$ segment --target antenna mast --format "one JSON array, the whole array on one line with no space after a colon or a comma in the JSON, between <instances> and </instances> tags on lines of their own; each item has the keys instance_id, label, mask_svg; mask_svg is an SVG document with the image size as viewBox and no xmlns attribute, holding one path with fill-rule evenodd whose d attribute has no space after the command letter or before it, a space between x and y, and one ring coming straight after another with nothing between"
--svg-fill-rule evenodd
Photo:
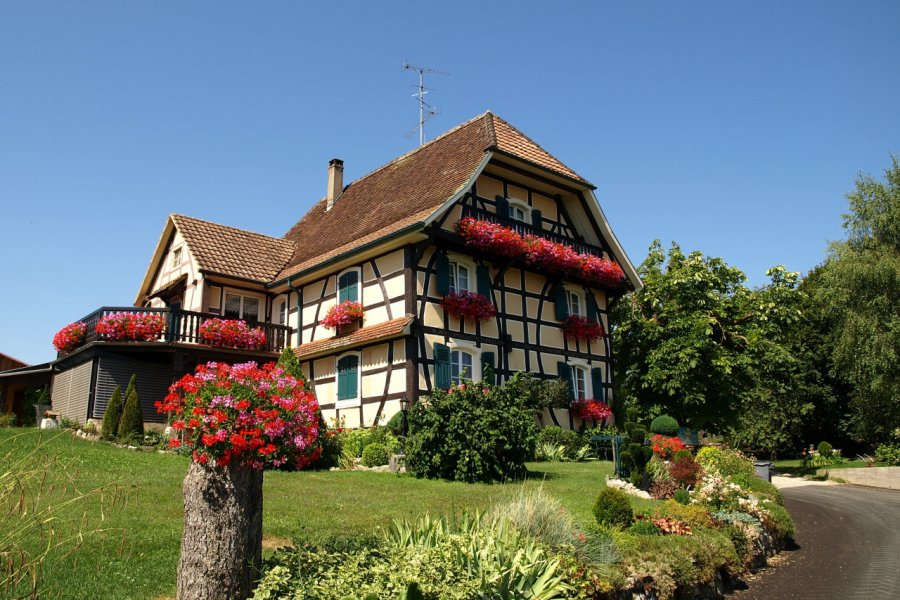
<instances>
[{"instance_id":1,"label":"antenna mast","mask_svg":"<svg viewBox=\"0 0 900 600\"><path fill-rule=\"evenodd\" d=\"M402 66L402 70L407 71L409 70L418 72L419 76L418 92L412 96L418 98L419 108L419 122L418 126L420 145L424 145L425 135L425 122L429 119L438 114L437 108L425 102L425 95L429 91L433 91L424 86L424 73L443 75L451 75L447 72L422 66L415 66L405 62ZM414 132L416 128L411 129L406 135L407 138Z\"/></svg>"}]
</instances>

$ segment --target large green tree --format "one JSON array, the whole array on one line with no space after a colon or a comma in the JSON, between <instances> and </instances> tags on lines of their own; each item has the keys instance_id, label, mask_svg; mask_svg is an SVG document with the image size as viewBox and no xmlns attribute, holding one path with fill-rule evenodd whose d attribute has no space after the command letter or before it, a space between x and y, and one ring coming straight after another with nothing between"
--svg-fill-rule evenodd
<instances>
[{"instance_id":1,"label":"large green tree","mask_svg":"<svg viewBox=\"0 0 900 600\"><path fill-rule=\"evenodd\" d=\"M851 425L856 435L870 444L888 440L900 423L900 162L892 156L892 165L886 170L883 182L863 173L857 177L855 190L847 195L850 210L844 217L846 240L832 244L828 258L822 270L817 298L834 316L832 363L834 375L846 381L851 387Z\"/></svg>"}]
</instances>

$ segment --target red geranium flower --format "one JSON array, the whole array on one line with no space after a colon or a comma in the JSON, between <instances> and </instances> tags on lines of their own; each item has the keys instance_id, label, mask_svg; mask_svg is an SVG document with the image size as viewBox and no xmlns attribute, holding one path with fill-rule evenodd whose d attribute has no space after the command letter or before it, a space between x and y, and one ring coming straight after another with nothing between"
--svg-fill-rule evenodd
<instances>
[{"instance_id":1,"label":"red geranium flower","mask_svg":"<svg viewBox=\"0 0 900 600\"><path fill-rule=\"evenodd\" d=\"M451 292L442 299L441 305L446 312L463 320L471 320L479 322L485 321L494 317L497 313L496 309L488 298L482 295L469 291L463 291L459 292Z\"/></svg>"}]
</instances>

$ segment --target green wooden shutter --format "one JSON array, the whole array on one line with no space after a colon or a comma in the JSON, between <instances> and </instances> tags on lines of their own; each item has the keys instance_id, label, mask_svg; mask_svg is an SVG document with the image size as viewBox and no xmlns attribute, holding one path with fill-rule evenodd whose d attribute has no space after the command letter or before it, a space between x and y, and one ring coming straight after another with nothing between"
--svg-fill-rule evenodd
<instances>
[{"instance_id":1,"label":"green wooden shutter","mask_svg":"<svg viewBox=\"0 0 900 600\"><path fill-rule=\"evenodd\" d=\"M359 287L359 279L358 272L354 271L350 271L340 276L338 283L338 302L340 303L348 300L356 302L359 301L359 295L358 291Z\"/></svg>"},{"instance_id":2,"label":"green wooden shutter","mask_svg":"<svg viewBox=\"0 0 900 600\"><path fill-rule=\"evenodd\" d=\"M488 298L491 298L491 290L492 284L489 270L487 266L483 265L478 265L476 269L477 287L478 294L482 295Z\"/></svg>"},{"instance_id":3,"label":"green wooden shutter","mask_svg":"<svg viewBox=\"0 0 900 600\"><path fill-rule=\"evenodd\" d=\"M558 378L567 382L569 390L569 400L574 401L575 397L574 382L573 382L571 366L564 362L558 362L557 365Z\"/></svg>"},{"instance_id":4,"label":"green wooden shutter","mask_svg":"<svg viewBox=\"0 0 900 600\"><path fill-rule=\"evenodd\" d=\"M438 343L434 343L434 358L435 364L434 371L435 387L439 389L450 389L452 382L451 377L450 350L446 345Z\"/></svg>"},{"instance_id":5,"label":"green wooden shutter","mask_svg":"<svg viewBox=\"0 0 900 600\"><path fill-rule=\"evenodd\" d=\"M542 212L537 209L532 209L531 214L532 223L533 227L538 229L542 229Z\"/></svg>"},{"instance_id":6,"label":"green wooden shutter","mask_svg":"<svg viewBox=\"0 0 900 600\"><path fill-rule=\"evenodd\" d=\"M436 268L437 274L436 285L438 293L442 295L447 295L450 290L450 276L449 259L444 251L438 251L438 254L436 258Z\"/></svg>"},{"instance_id":7,"label":"green wooden shutter","mask_svg":"<svg viewBox=\"0 0 900 600\"><path fill-rule=\"evenodd\" d=\"M554 291L554 298L556 319L559 321L565 321L569 316L569 314L565 288L561 285L557 285Z\"/></svg>"},{"instance_id":8,"label":"green wooden shutter","mask_svg":"<svg viewBox=\"0 0 900 600\"><path fill-rule=\"evenodd\" d=\"M591 371L593 398L604 402L606 401L606 391L603 382L603 372L602 368L592 368Z\"/></svg>"},{"instance_id":9,"label":"green wooden shutter","mask_svg":"<svg viewBox=\"0 0 900 600\"><path fill-rule=\"evenodd\" d=\"M595 321L599 321L599 308L594 295L593 291L588 291L586 295L587 295L587 315L588 319Z\"/></svg>"},{"instance_id":10,"label":"green wooden shutter","mask_svg":"<svg viewBox=\"0 0 900 600\"><path fill-rule=\"evenodd\" d=\"M482 352L481 357L482 381L492 385L496 382L495 369L495 360L493 352Z\"/></svg>"},{"instance_id":11,"label":"green wooden shutter","mask_svg":"<svg viewBox=\"0 0 900 600\"><path fill-rule=\"evenodd\" d=\"M338 400L345 400L357 398L358 382L358 357L353 355L343 357L338 362Z\"/></svg>"},{"instance_id":12,"label":"green wooden shutter","mask_svg":"<svg viewBox=\"0 0 900 600\"><path fill-rule=\"evenodd\" d=\"M505 219L509 219L509 202L507 198L500 196L496 196L496 205L497 215Z\"/></svg>"}]
</instances>

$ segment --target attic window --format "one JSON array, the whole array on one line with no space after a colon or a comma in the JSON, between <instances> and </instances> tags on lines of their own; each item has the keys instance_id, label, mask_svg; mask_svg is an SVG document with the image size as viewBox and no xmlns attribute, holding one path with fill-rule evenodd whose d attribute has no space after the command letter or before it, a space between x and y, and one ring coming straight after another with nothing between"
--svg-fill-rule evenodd
<instances>
[{"instance_id":1,"label":"attic window","mask_svg":"<svg viewBox=\"0 0 900 600\"><path fill-rule=\"evenodd\" d=\"M177 247L172 252L172 267L175 268L181 265L182 261L182 247Z\"/></svg>"}]
</instances>

